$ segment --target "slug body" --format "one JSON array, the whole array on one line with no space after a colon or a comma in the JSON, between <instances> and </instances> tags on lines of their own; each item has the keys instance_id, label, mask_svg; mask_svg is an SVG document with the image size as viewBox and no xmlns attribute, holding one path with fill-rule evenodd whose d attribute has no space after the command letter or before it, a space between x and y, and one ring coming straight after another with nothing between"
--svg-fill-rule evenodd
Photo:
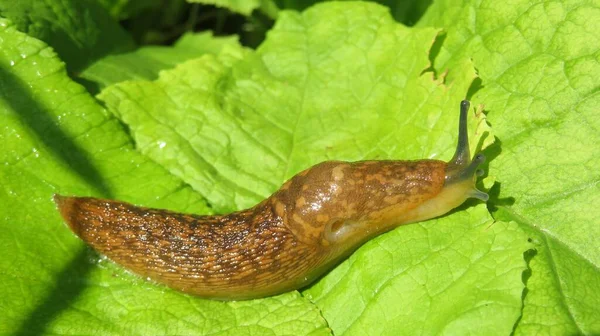
<instances>
[{"instance_id":1,"label":"slug body","mask_svg":"<svg viewBox=\"0 0 600 336\"><path fill-rule=\"evenodd\" d=\"M462 101L459 129L459 142L453 159L448 163L436 160L398 161L322 162L294 176L270 197L252 208L225 215L201 216L140 207L121 202L94 198L55 196L61 215L76 234L99 252L134 272L184 292L215 299L236 300L263 297L303 287L313 281L369 239L400 225L440 216L461 204L470 196L486 201L488 195L474 188L478 165L485 160L480 153L471 161L468 146L466 120L470 102Z\"/></svg>"}]
</instances>

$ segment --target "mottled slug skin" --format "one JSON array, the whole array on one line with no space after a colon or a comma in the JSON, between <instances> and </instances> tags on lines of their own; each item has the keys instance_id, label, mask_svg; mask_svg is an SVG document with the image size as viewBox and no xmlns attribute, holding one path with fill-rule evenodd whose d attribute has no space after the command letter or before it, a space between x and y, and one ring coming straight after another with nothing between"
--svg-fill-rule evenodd
<instances>
[{"instance_id":1,"label":"mottled slug skin","mask_svg":"<svg viewBox=\"0 0 600 336\"><path fill-rule=\"evenodd\" d=\"M139 207L123 202L84 197L54 196L63 218L77 235L99 252L134 272L184 292L217 299L247 299L268 296L299 288L310 283L370 238L404 223L421 220L412 210L439 195L444 187L446 162L433 160L414 161L370 161L352 162L330 161L318 164L294 176L269 198L252 208L222 216L199 216Z\"/></svg>"}]
</instances>

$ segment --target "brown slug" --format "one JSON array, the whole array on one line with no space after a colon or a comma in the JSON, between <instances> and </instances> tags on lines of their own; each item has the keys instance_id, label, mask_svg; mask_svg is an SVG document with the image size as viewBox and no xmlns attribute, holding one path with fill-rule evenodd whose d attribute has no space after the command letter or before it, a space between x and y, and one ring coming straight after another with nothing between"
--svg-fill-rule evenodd
<instances>
[{"instance_id":1,"label":"brown slug","mask_svg":"<svg viewBox=\"0 0 600 336\"><path fill-rule=\"evenodd\" d=\"M364 161L354 162L332 161L322 162L294 176L269 198L251 208L225 215L203 216L139 207L123 202L86 197L54 196L62 217L79 237L96 250L129 270L184 292L215 299L236 300L264 297L300 288L309 284L368 240L400 225L440 216L472 197L487 201L488 195L474 188L476 177L481 172L477 168L486 158L478 153L471 162L467 131L467 117L469 101L461 101L458 143L455 155L448 163L436 160L400 161Z\"/></svg>"}]
</instances>

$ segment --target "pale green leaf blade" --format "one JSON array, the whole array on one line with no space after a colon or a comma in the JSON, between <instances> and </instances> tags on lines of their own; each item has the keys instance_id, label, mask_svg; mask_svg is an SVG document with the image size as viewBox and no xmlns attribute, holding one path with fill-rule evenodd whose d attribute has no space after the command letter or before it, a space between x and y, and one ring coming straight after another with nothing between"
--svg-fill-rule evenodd
<instances>
[{"instance_id":1,"label":"pale green leaf blade","mask_svg":"<svg viewBox=\"0 0 600 336\"><path fill-rule=\"evenodd\" d=\"M447 26L448 34L435 61L438 71L451 67L466 55L470 55L481 76L483 87L473 97L484 103L495 132L501 142L501 153L490 165L490 172L501 183L500 198L514 197L514 204L505 210L538 241L538 253L531 261L531 276L522 317L515 331L519 334L529 334L533 330L548 333L596 334L600 332L600 295L600 252L597 239L600 234L600 201L598 183L600 179L596 168L600 162L599 114L597 107L600 102L597 80L600 75L600 3L596 1L513 1L509 4L497 2L493 3L460 2L438 1L425 16L423 25Z\"/></svg>"},{"instance_id":2,"label":"pale green leaf blade","mask_svg":"<svg viewBox=\"0 0 600 336\"><path fill-rule=\"evenodd\" d=\"M182 294L139 278L92 253L64 224L52 200L53 193L109 197L145 205L201 214L209 212L203 198L178 179L135 150L130 139L119 122L106 112L86 91L67 76L64 65L47 45L18 31L15 26L5 20L0 20L0 137L3 147L0 151L0 232L0 311L0 334L74 334L133 335L166 334L241 335L328 335L329 331L315 306L295 292L263 300L229 303L205 300Z\"/></svg>"},{"instance_id":3,"label":"pale green leaf blade","mask_svg":"<svg viewBox=\"0 0 600 336\"><path fill-rule=\"evenodd\" d=\"M202 193L219 211L249 207L267 197L288 178L311 165L327 159L357 160L379 158L450 158L454 149L458 104L476 75L468 63L455 70L462 77L449 90L427 74L419 76L428 65L427 52L437 33L434 29L412 31L395 24L385 9L374 5L331 4L304 13L284 12L267 40L256 53L231 49L218 57L207 56L183 64L171 71L164 71L157 82L136 81L119 84L106 89L99 97L132 129L139 149L180 177ZM373 33L371 24L378 23L377 34ZM349 22L344 14L353 16Z\"/></svg>"}]
</instances>

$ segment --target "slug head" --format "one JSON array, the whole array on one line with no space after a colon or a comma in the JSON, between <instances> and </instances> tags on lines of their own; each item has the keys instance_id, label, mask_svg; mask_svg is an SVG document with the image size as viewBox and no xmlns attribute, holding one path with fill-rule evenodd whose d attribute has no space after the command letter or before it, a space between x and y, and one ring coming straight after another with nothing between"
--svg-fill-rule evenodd
<instances>
[{"instance_id":1,"label":"slug head","mask_svg":"<svg viewBox=\"0 0 600 336\"><path fill-rule=\"evenodd\" d=\"M478 154L471 160L468 141L467 122L469 101L461 101L458 143L455 155L448 163L437 160L397 161L323 162L299 174L287 183L275 196L282 210L282 204L287 204L286 211L278 211L282 215L286 212L286 222L299 240L306 242L320 241L323 245L337 248L341 245L351 250L370 238L403 224L425 220L443 215L461 204L468 198L477 198L487 202L488 195L475 188L476 177L482 173L477 167L486 159L482 154Z\"/></svg>"},{"instance_id":2,"label":"slug head","mask_svg":"<svg viewBox=\"0 0 600 336\"><path fill-rule=\"evenodd\" d=\"M476 198L486 202L489 198L487 194L475 188L476 178L484 173L477 167L485 161L485 156L479 152L471 161L469 148L467 122L468 112L470 105L469 101L463 100L460 106L460 111L458 141L456 151L453 157L446 165L445 169L443 186L438 194L415 208L410 215L414 221L419 221L440 216L459 206L468 198Z\"/></svg>"}]
</instances>

